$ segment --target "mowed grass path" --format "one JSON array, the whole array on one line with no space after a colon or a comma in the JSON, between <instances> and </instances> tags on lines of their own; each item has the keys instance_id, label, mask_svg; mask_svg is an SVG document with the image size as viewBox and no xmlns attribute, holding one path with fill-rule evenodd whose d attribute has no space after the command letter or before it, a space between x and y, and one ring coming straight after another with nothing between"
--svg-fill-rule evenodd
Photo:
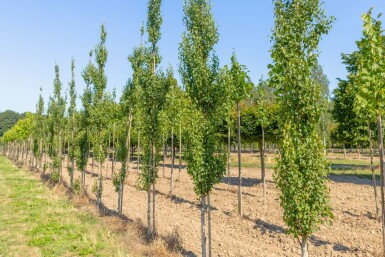
<instances>
[{"instance_id":1,"label":"mowed grass path","mask_svg":"<svg viewBox=\"0 0 385 257\"><path fill-rule=\"evenodd\" d=\"M0 256L22 256L26 257L39 256L129 256L123 250L118 248L116 242L116 237L91 214L77 209L67 200L54 195L42 182L36 179L26 171L19 169L4 157L0 155Z\"/></svg>"}]
</instances>

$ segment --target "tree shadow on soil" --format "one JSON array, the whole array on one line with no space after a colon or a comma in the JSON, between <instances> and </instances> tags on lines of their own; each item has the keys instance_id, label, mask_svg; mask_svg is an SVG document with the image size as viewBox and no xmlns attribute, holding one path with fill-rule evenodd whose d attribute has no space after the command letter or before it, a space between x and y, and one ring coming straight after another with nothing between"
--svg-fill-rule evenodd
<instances>
[{"instance_id":1,"label":"tree shadow on soil","mask_svg":"<svg viewBox=\"0 0 385 257\"><path fill-rule=\"evenodd\" d=\"M335 243L328 241L323 240L315 236L310 236L309 241L316 247L324 245L332 245L334 251L345 252L349 252L351 253L356 252L359 250L356 248L352 249L344 245L339 243ZM256 221L255 219L255 224L254 229L258 229L262 234L271 233L280 233L285 234L285 229L282 227L278 225L272 224L268 222L258 219ZM248 219L252 221L254 220Z\"/></svg>"},{"instance_id":2,"label":"tree shadow on soil","mask_svg":"<svg viewBox=\"0 0 385 257\"><path fill-rule=\"evenodd\" d=\"M99 205L99 209L98 210L100 215L103 216L111 216L118 217L122 219L122 221L127 222L133 222L133 220L129 218L125 215L124 214L120 214L115 210L108 208L102 201ZM93 199L89 199L90 203L96 205L96 201Z\"/></svg>"},{"instance_id":3,"label":"tree shadow on soil","mask_svg":"<svg viewBox=\"0 0 385 257\"><path fill-rule=\"evenodd\" d=\"M175 195L171 195L161 192L157 190L156 189L156 194L159 195L163 196L167 198L170 198L173 203L178 204L184 204L182 203L188 204L197 208L198 209L202 208L201 207L201 204ZM218 210L215 206L211 205L210 208L212 210Z\"/></svg>"},{"instance_id":4,"label":"tree shadow on soil","mask_svg":"<svg viewBox=\"0 0 385 257\"><path fill-rule=\"evenodd\" d=\"M213 187L214 190L222 191L231 193L236 194L238 192L237 189L236 189L232 188L234 189L228 188L230 189L224 189L217 187ZM256 197L256 195L245 192L242 192L243 195L251 196L252 197Z\"/></svg>"},{"instance_id":5,"label":"tree shadow on soil","mask_svg":"<svg viewBox=\"0 0 385 257\"><path fill-rule=\"evenodd\" d=\"M278 225L272 224L259 219L257 219L256 221L255 219L255 224L254 229L256 229L260 230L262 234L266 234L267 232L272 233L285 233L285 229L282 227Z\"/></svg>"},{"instance_id":6,"label":"tree shadow on soil","mask_svg":"<svg viewBox=\"0 0 385 257\"><path fill-rule=\"evenodd\" d=\"M191 251L188 251L183 249L181 252L182 256L187 257L198 257L198 255L197 255Z\"/></svg>"},{"instance_id":7,"label":"tree shadow on soil","mask_svg":"<svg viewBox=\"0 0 385 257\"><path fill-rule=\"evenodd\" d=\"M336 183L344 183L351 184L368 186L372 186L371 174L366 175L346 174L329 174L328 177L330 180ZM380 183L380 182L376 175L376 183L378 187Z\"/></svg>"},{"instance_id":8,"label":"tree shadow on soil","mask_svg":"<svg viewBox=\"0 0 385 257\"><path fill-rule=\"evenodd\" d=\"M311 236L309 239L310 242L316 247L324 245L332 245L334 251L343 252L347 252L351 253L359 251L358 250L358 248L356 248L352 249L346 246L339 243L335 243L328 241L323 240L315 236Z\"/></svg>"},{"instance_id":9,"label":"tree shadow on soil","mask_svg":"<svg viewBox=\"0 0 385 257\"><path fill-rule=\"evenodd\" d=\"M252 178L248 178L242 177L242 187L252 187L257 185L261 183L262 182L260 179ZM236 186L239 184L239 180L238 177L224 177L221 182L226 184Z\"/></svg>"}]
</instances>

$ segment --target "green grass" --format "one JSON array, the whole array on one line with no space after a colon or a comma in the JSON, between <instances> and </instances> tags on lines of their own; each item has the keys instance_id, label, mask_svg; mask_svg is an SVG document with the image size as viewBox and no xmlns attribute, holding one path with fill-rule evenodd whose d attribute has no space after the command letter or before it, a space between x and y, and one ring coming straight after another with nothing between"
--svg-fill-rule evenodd
<instances>
[{"instance_id":1,"label":"green grass","mask_svg":"<svg viewBox=\"0 0 385 257\"><path fill-rule=\"evenodd\" d=\"M354 159L356 160L346 159L328 159L328 163L329 162L333 164L337 164L352 165L366 165L370 166L370 160L360 160ZM375 165L379 165L379 162L374 162Z\"/></svg>"},{"instance_id":2,"label":"green grass","mask_svg":"<svg viewBox=\"0 0 385 257\"><path fill-rule=\"evenodd\" d=\"M330 174L337 175L341 175L356 176L358 177L372 180L372 175L371 170L332 170L331 169ZM376 174L375 176L377 181L380 179L379 171L378 170L375 172Z\"/></svg>"},{"instance_id":3,"label":"green grass","mask_svg":"<svg viewBox=\"0 0 385 257\"><path fill-rule=\"evenodd\" d=\"M371 169L370 164L370 160L366 160L336 159L328 159L327 161L329 165L330 169L330 174L339 175L351 175L359 177L368 179L372 179ZM243 168L260 168L261 166L259 160L255 162L246 161L241 164ZM379 163L378 161L374 163L376 176L376 179L379 179ZM270 169L274 169L277 163L273 162L271 163L266 163L266 168ZM231 167L238 167L238 163L235 159L231 163Z\"/></svg>"},{"instance_id":4,"label":"green grass","mask_svg":"<svg viewBox=\"0 0 385 257\"><path fill-rule=\"evenodd\" d=\"M0 256L111 256L126 255L122 249L118 249L115 243L116 237L106 228L91 214L82 212L74 207L69 201L56 196L41 182L35 179L26 171L18 169L8 160L0 155L0 200L1 204L0 213Z\"/></svg>"},{"instance_id":5,"label":"green grass","mask_svg":"<svg viewBox=\"0 0 385 257\"><path fill-rule=\"evenodd\" d=\"M372 179L372 175L371 171L370 160L351 160L340 159L336 160L328 160L328 161L330 165L330 174L339 175L351 175L356 176L361 178ZM376 176L376 180L380 178L379 173L379 162L374 162L375 172Z\"/></svg>"}]
</instances>

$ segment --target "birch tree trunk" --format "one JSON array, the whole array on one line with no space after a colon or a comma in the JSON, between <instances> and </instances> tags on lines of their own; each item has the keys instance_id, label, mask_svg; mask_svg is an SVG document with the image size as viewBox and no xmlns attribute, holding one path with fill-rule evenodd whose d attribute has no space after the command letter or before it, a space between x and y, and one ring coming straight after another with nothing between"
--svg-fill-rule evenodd
<instances>
[{"instance_id":1,"label":"birch tree trunk","mask_svg":"<svg viewBox=\"0 0 385 257\"><path fill-rule=\"evenodd\" d=\"M202 250L202 257L206 257L206 243L205 226L205 198L203 195L201 198L201 229L202 245L201 244Z\"/></svg>"},{"instance_id":2,"label":"birch tree trunk","mask_svg":"<svg viewBox=\"0 0 385 257\"><path fill-rule=\"evenodd\" d=\"M213 256L212 255L212 247L211 240L212 242L211 233L211 210L210 197L210 193L208 193L207 197L207 201L208 217L208 243L209 257Z\"/></svg>"},{"instance_id":3,"label":"birch tree trunk","mask_svg":"<svg viewBox=\"0 0 385 257\"><path fill-rule=\"evenodd\" d=\"M263 186L263 193L264 205L266 202L266 178L265 161L265 157L264 159L265 153L265 146L264 133L264 129L262 126L262 140L260 144L260 150L261 168L261 175Z\"/></svg>"},{"instance_id":4,"label":"birch tree trunk","mask_svg":"<svg viewBox=\"0 0 385 257\"><path fill-rule=\"evenodd\" d=\"M138 141L137 150L138 151L137 154L137 170L139 173L140 158L140 130L138 130L137 141Z\"/></svg>"},{"instance_id":5,"label":"birch tree trunk","mask_svg":"<svg viewBox=\"0 0 385 257\"><path fill-rule=\"evenodd\" d=\"M241 147L240 128L240 105L238 101L237 106L237 113L238 125L237 123L238 129L237 133L238 145L238 210L239 216L243 217L242 202L242 183L241 164Z\"/></svg>"},{"instance_id":6,"label":"birch tree trunk","mask_svg":"<svg viewBox=\"0 0 385 257\"><path fill-rule=\"evenodd\" d=\"M374 168L373 159L373 155L372 136L372 132L370 127L370 123L368 123L369 140L370 154L371 165L372 179L372 184L374 192L374 196L376 213L376 219L378 222L379 216L378 199L377 195L376 184L375 172Z\"/></svg>"},{"instance_id":7,"label":"birch tree trunk","mask_svg":"<svg viewBox=\"0 0 385 257\"><path fill-rule=\"evenodd\" d=\"M229 177L231 176L230 167L230 163L231 147L231 131L230 131L231 129L229 125L228 126L228 152L227 167L227 176Z\"/></svg>"},{"instance_id":8,"label":"birch tree trunk","mask_svg":"<svg viewBox=\"0 0 385 257\"><path fill-rule=\"evenodd\" d=\"M172 125L171 132L171 165L170 182L170 188L169 195L172 195L173 189L173 178L174 162L174 156L175 158L174 149L174 128Z\"/></svg>"},{"instance_id":9,"label":"birch tree trunk","mask_svg":"<svg viewBox=\"0 0 385 257\"><path fill-rule=\"evenodd\" d=\"M305 236L302 237L301 248L301 254L302 252L301 256L304 257L308 257L308 238Z\"/></svg>"},{"instance_id":10,"label":"birch tree trunk","mask_svg":"<svg viewBox=\"0 0 385 257\"><path fill-rule=\"evenodd\" d=\"M384 187L384 176L385 174L384 157L383 134L382 127L382 119L381 114L378 114L377 119L378 139L378 143L380 158L380 164L381 172L380 170L381 194L381 212L382 210L381 216L382 220L381 225L382 223L383 246L383 254L385 257L385 216Z\"/></svg>"},{"instance_id":11,"label":"birch tree trunk","mask_svg":"<svg viewBox=\"0 0 385 257\"><path fill-rule=\"evenodd\" d=\"M150 241L151 237L151 198L151 182L150 175L151 177L152 157L152 146L150 150L148 173L148 182L147 201L147 240Z\"/></svg>"},{"instance_id":12,"label":"birch tree trunk","mask_svg":"<svg viewBox=\"0 0 385 257\"><path fill-rule=\"evenodd\" d=\"M162 162L163 162L162 168L163 172L163 178L165 178L165 164L167 149L167 144L165 142L165 138L163 133L163 146L164 144L163 153L163 158Z\"/></svg>"},{"instance_id":13,"label":"birch tree trunk","mask_svg":"<svg viewBox=\"0 0 385 257\"><path fill-rule=\"evenodd\" d=\"M181 134L182 130L181 125L180 123L179 130L179 168L178 181L180 181L181 168L182 164L182 132Z\"/></svg>"}]
</instances>

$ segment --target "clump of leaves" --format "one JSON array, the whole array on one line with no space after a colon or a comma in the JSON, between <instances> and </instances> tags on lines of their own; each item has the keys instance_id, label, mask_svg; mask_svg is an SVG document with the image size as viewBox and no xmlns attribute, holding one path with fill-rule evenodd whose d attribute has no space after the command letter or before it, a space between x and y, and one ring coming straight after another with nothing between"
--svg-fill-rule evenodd
<instances>
[{"instance_id":1,"label":"clump of leaves","mask_svg":"<svg viewBox=\"0 0 385 257\"><path fill-rule=\"evenodd\" d=\"M112 178L112 182L115 188L115 192L119 192L120 176L120 174L119 173L115 173Z\"/></svg>"},{"instance_id":2,"label":"clump of leaves","mask_svg":"<svg viewBox=\"0 0 385 257\"><path fill-rule=\"evenodd\" d=\"M122 171L118 173L113 174L112 182L115 187L115 192L119 192L120 183L121 181L125 181L125 179L126 173Z\"/></svg>"},{"instance_id":3,"label":"clump of leaves","mask_svg":"<svg viewBox=\"0 0 385 257\"><path fill-rule=\"evenodd\" d=\"M44 163L43 168L44 174L46 172L48 168L48 164L46 163Z\"/></svg>"},{"instance_id":4,"label":"clump of leaves","mask_svg":"<svg viewBox=\"0 0 385 257\"><path fill-rule=\"evenodd\" d=\"M73 171L71 166L68 166L67 169L69 175L71 175Z\"/></svg>"},{"instance_id":5,"label":"clump of leaves","mask_svg":"<svg viewBox=\"0 0 385 257\"><path fill-rule=\"evenodd\" d=\"M60 167L60 159L57 157L56 156L53 160L52 167L55 171L56 170Z\"/></svg>"},{"instance_id":6,"label":"clump of leaves","mask_svg":"<svg viewBox=\"0 0 385 257\"><path fill-rule=\"evenodd\" d=\"M73 193L74 191L75 195L79 195L81 192L82 187L81 184L82 183L80 178L78 178L74 181L73 188Z\"/></svg>"},{"instance_id":7,"label":"clump of leaves","mask_svg":"<svg viewBox=\"0 0 385 257\"><path fill-rule=\"evenodd\" d=\"M52 172L50 176L51 180L54 184L58 183L60 178L60 174L59 171L56 170Z\"/></svg>"},{"instance_id":8,"label":"clump of leaves","mask_svg":"<svg viewBox=\"0 0 385 257\"><path fill-rule=\"evenodd\" d=\"M92 191L95 195L95 196L100 198L102 194L103 190L103 182L102 184L103 177L101 177L100 182L100 187L98 191L98 185L99 181L96 177L94 180L93 186L92 187Z\"/></svg>"}]
</instances>

